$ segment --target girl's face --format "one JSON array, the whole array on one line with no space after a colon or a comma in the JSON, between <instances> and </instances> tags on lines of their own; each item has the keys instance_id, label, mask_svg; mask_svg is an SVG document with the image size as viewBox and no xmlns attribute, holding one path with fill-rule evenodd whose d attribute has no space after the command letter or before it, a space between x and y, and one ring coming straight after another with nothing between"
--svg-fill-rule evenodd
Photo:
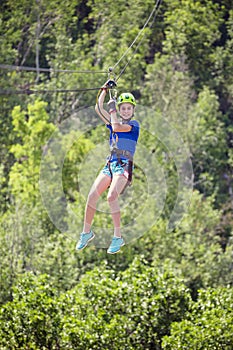
<instances>
[{"instance_id":1,"label":"girl's face","mask_svg":"<svg viewBox=\"0 0 233 350\"><path fill-rule=\"evenodd\" d=\"M131 103L126 102L122 103L119 107L119 110L120 114L123 119L130 119L133 115L134 111L134 107Z\"/></svg>"}]
</instances>

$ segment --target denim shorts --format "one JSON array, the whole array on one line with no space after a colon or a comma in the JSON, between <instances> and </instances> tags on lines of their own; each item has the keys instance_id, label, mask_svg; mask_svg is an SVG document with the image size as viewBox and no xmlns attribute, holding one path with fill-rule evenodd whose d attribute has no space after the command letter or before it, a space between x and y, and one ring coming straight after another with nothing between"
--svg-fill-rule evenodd
<instances>
[{"instance_id":1,"label":"denim shorts","mask_svg":"<svg viewBox=\"0 0 233 350\"><path fill-rule=\"evenodd\" d=\"M109 163L109 166L108 163L107 163L102 170L102 173L111 177L114 175L124 175L128 180L129 174L129 161L127 160L122 160L120 165L117 160ZM110 165L110 169L109 168ZM111 171L109 170L111 169Z\"/></svg>"}]
</instances>

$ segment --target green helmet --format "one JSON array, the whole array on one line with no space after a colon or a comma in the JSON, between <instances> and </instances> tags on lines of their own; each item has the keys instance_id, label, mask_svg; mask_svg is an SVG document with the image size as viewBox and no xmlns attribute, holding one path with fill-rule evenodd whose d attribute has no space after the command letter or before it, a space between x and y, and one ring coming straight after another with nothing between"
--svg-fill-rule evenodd
<instances>
[{"instance_id":1,"label":"green helmet","mask_svg":"<svg viewBox=\"0 0 233 350\"><path fill-rule=\"evenodd\" d=\"M127 102L132 104L132 105L136 106L136 102L134 96L130 93L123 93L118 97L117 104L118 106L123 103Z\"/></svg>"}]
</instances>

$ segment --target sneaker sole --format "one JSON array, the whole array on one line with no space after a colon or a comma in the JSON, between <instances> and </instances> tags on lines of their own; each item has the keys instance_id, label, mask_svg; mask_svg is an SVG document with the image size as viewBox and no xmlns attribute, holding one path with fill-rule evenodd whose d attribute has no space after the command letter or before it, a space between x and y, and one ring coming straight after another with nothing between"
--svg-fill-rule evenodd
<instances>
[{"instance_id":1,"label":"sneaker sole","mask_svg":"<svg viewBox=\"0 0 233 350\"><path fill-rule=\"evenodd\" d=\"M80 251L87 247L88 243L94 239L95 238L95 234L93 232L93 236L87 240L86 244L84 245L86 246L81 247L83 248L77 249L75 250Z\"/></svg>"},{"instance_id":2,"label":"sneaker sole","mask_svg":"<svg viewBox=\"0 0 233 350\"><path fill-rule=\"evenodd\" d=\"M122 248L125 244L125 242L123 243L122 244L119 249L120 250L114 251L116 252L111 252L107 251L108 254L112 254L112 255L117 253L120 252L121 246Z\"/></svg>"}]
</instances>

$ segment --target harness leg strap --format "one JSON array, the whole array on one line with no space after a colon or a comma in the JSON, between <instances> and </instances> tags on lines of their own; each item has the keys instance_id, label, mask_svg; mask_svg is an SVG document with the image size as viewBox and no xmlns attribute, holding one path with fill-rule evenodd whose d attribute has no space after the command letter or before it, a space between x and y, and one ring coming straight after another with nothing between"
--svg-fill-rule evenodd
<instances>
[{"instance_id":1,"label":"harness leg strap","mask_svg":"<svg viewBox=\"0 0 233 350\"><path fill-rule=\"evenodd\" d=\"M132 184L132 177L133 165L133 161L129 160L128 165L128 178L126 183L120 194L123 194L126 188Z\"/></svg>"},{"instance_id":2,"label":"harness leg strap","mask_svg":"<svg viewBox=\"0 0 233 350\"><path fill-rule=\"evenodd\" d=\"M121 194L125 191L126 187L131 185L132 181L133 163L133 159L129 151L123 150L119 150L118 148L114 147L112 147L111 150L111 154L108 161L108 165L109 171L111 175L111 179L113 176L110 164L111 164L110 159L112 158L113 154L116 154L119 166L120 165L122 165L122 160L120 156L124 156L128 158L128 177L127 182L120 194Z\"/></svg>"}]
</instances>

